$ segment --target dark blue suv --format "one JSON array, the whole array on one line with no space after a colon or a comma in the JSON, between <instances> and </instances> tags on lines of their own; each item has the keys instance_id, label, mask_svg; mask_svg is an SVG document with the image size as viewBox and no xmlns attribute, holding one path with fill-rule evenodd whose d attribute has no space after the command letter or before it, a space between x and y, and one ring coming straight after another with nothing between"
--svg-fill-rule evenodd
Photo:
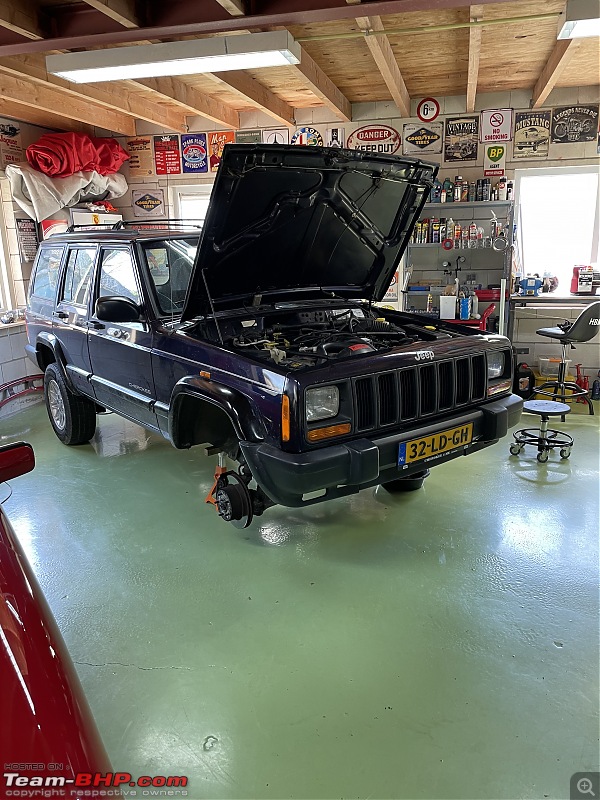
<instances>
[{"instance_id":1,"label":"dark blue suv","mask_svg":"<svg viewBox=\"0 0 600 800\"><path fill-rule=\"evenodd\" d=\"M271 505L304 506L382 483L390 491L418 488L432 466L496 443L519 418L523 401L512 393L513 353L507 338L377 306L392 279L438 170L433 164L358 151L292 146L231 145L225 149L203 231L163 224L153 229L134 227L66 233L43 242L36 259L27 312L29 355L45 373L46 401L51 424L60 440L71 446L93 438L98 410L110 409L166 437L178 449L203 444L220 459L209 500L224 519L242 527Z\"/></svg>"}]
</instances>

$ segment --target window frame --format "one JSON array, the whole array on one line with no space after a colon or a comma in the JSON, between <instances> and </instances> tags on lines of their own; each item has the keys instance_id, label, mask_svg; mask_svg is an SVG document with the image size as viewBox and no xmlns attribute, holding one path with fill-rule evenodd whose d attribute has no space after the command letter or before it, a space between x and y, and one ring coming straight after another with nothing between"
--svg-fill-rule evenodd
<instances>
[{"instance_id":1,"label":"window frame","mask_svg":"<svg viewBox=\"0 0 600 800\"><path fill-rule=\"evenodd\" d=\"M588 165L566 166L547 167L515 169L514 181L515 189L514 206L517 225L517 245L519 256L520 266L524 276L528 273L524 258L523 235L523 227L521 215L521 183L524 178L539 177L554 177L567 174L598 174L598 165ZM600 175L596 197L596 205L592 235L591 263L598 263L600 224L599 216L600 212ZM557 299L570 296L568 290L552 296Z\"/></svg>"},{"instance_id":2,"label":"window frame","mask_svg":"<svg viewBox=\"0 0 600 800\"><path fill-rule=\"evenodd\" d=\"M58 301L58 291L62 284L65 262L65 255L69 248L63 243L57 243L53 245L49 243L47 246L42 246L38 249L32 270L30 278L28 294L28 300L32 297L39 301L49 303L54 307ZM51 297L47 297L40 295L34 293L35 282L38 274L40 260L43 254L51 249L61 249L62 251L58 268L58 277L55 289Z\"/></svg>"},{"instance_id":3,"label":"window frame","mask_svg":"<svg viewBox=\"0 0 600 800\"><path fill-rule=\"evenodd\" d=\"M63 257L62 273L59 286L59 290L57 293L57 306L65 305L63 306L82 308L88 308L90 299L92 295L95 281L95 272L98 260L99 247L95 244L81 244L72 244L67 247L67 255ZM88 299L86 303L79 303L72 299L65 299L64 294L65 286L71 253L77 253L82 250L93 250L94 254L90 277L88 295Z\"/></svg>"},{"instance_id":4,"label":"window frame","mask_svg":"<svg viewBox=\"0 0 600 800\"><path fill-rule=\"evenodd\" d=\"M191 195L200 194L210 198L214 183L214 179L208 179L198 183L173 186L171 190L172 194L172 202L174 210L174 217L177 219L185 219L181 210L181 196L186 195ZM190 222L196 222L203 224L204 220L190 220Z\"/></svg>"},{"instance_id":5,"label":"window frame","mask_svg":"<svg viewBox=\"0 0 600 800\"><path fill-rule=\"evenodd\" d=\"M95 313L96 301L101 297L117 295L100 295L100 285L102 270L104 252L108 250L118 250L126 252L130 258L134 274L134 278L138 292L139 298L138 306L142 311L145 304L145 300L142 283L139 272L136 256L133 248L127 244L120 244L102 243L98 248L98 252L96 258L94 289L93 294L91 295L94 313ZM130 298L126 298L133 302Z\"/></svg>"}]
</instances>

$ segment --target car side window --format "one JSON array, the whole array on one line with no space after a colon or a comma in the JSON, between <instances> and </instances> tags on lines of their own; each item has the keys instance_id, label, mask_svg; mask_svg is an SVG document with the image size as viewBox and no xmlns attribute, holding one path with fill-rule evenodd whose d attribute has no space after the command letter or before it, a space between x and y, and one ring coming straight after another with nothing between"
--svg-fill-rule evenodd
<instances>
[{"instance_id":1,"label":"car side window","mask_svg":"<svg viewBox=\"0 0 600 800\"><path fill-rule=\"evenodd\" d=\"M53 300L54 299L58 282L63 251L63 247L45 247L40 250L37 261L30 294L35 297Z\"/></svg>"},{"instance_id":2,"label":"car side window","mask_svg":"<svg viewBox=\"0 0 600 800\"><path fill-rule=\"evenodd\" d=\"M99 290L98 297L112 296L125 297L137 304L142 303L136 279L135 270L130 251L122 248L106 248L101 251L101 260Z\"/></svg>"},{"instance_id":3,"label":"car side window","mask_svg":"<svg viewBox=\"0 0 600 800\"><path fill-rule=\"evenodd\" d=\"M95 248L75 248L70 251L67 262L61 300L79 305L87 305L88 298L91 279L96 252Z\"/></svg>"}]
</instances>

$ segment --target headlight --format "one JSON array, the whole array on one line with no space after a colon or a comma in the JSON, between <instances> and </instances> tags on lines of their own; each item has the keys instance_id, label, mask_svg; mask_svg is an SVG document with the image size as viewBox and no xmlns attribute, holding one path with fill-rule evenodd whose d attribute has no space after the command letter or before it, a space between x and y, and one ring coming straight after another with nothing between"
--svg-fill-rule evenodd
<instances>
[{"instance_id":1,"label":"headlight","mask_svg":"<svg viewBox=\"0 0 600 800\"><path fill-rule=\"evenodd\" d=\"M326 419L337 416L339 409L339 389L335 386L325 386L308 389L305 394L306 418L308 422Z\"/></svg>"},{"instance_id":2,"label":"headlight","mask_svg":"<svg viewBox=\"0 0 600 800\"><path fill-rule=\"evenodd\" d=\"M501 376L504 373L505 359L504 353L500 352L487 352L487 372L488 378L496 378Z\"/></svg>"}]
</instances>

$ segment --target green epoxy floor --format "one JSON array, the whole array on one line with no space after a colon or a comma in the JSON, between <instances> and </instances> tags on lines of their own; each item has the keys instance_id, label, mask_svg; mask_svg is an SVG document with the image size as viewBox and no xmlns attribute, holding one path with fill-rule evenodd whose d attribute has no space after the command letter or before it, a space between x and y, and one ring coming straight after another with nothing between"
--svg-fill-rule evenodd
<instances>
[{"instance_id":1,"label":"green epoxy floor","mask_svg":"<svg viewBox=\"0 0 600 800\"><path fill-rule=\"evenodd\" d=\"M31 440L38 456L35 472L14 481L6 507L64 635L115 768L139 775L189 775L188 798L566 798L572 772L598 769L598 418L571 413L563 427L577 439L571 460L538 465L533 451L509 458L507 440L477 455L435 468L422 491L394 497L380 489L301 511L272 508L246 532L225 525L203 501L211 482L213 462L198 451L176 451L168 443L115 416L102 416L94 445L67 449L54 437L41 405L1 422L1 440Z\"/></svg>"}]
</instances>

